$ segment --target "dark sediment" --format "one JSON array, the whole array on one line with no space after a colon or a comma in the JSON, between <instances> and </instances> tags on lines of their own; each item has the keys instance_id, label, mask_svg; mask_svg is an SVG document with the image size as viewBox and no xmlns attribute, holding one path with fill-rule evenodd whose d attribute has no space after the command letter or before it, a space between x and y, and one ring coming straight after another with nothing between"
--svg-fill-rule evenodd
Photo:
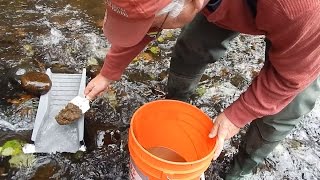
<instances>
[{"instance_id":1,"label":"dark sediment","mask_svg":"<svg viewBox=\"0 0 320 180\"><path fill-rule=\"evenodd\" d=\"M81 117L82 113L81 109L77 106L72 103L68 103L66 107L60 111L58 115L55 118L58 124L63 125L64 125L70 124L77 120Z\"/></svg>"}]
</instances>

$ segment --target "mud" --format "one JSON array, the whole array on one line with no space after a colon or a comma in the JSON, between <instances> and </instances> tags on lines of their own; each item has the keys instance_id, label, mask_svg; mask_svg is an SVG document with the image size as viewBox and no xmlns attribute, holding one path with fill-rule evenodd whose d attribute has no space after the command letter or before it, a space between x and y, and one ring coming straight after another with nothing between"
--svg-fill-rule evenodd
<instances>
[{"instance_id":1,"label":"mud","mask_svg":"<svg viewBox=\"0 0 320 180\"><path fill-rule=\"evenodd\" d=\"M68 103L66 107L60 111L58 115L55 118L58 124L63 125L71 124L72 123L79 119L81 117L82 113L81 109L77 106L71 103Z\"/></svg>"}]
</instances>

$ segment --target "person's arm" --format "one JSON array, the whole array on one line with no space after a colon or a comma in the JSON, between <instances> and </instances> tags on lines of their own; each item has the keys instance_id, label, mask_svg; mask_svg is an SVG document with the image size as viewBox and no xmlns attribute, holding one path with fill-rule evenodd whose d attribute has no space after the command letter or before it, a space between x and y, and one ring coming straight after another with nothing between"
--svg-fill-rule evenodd
<instances>
[{"instance_id":1,"label":"person's arm","mask_svg":"<svg viewBox=\"0 0 320 180\"><path fill-rule=\"evenodd\" d=\"M109 51L106 56L103 67L102 68L100 72L95 78L90 81L86 87L84 92L85 96L89 99L93 99L98 95L108 89L112 81L119 80L121 76L125 69L134 58L146 47L149 42L153 40L153 38L146 35L141 42L136 45L132 47L118 47L114 45L112 45Z\"/></svg>"},{"instance_id":2,"label":"person's arm","mask_svg":"<svg viewBox=\"0 0 320 180\"><path fill-rule=\"evenodd\" d=\"M319 76L320 66L320 14L318 13L319 3L304 6L305 10L297 6L291 7L285 7L285 9L280 9L276 17L272 18L263 15L264 11L257 15L257 24L261 23L260 28L267 32L266 36L271 42L271 47L268 53L270 63L266 64L249 88L242 94L238 100L225 110L226 115L236 126L241 127L255 119L268 115L272 115L278 113L294 99L298 93L304 89Z\"/></svg>"},{"instance_id":3,"label":"person's arm","mask_svg":"<svg viewBox=\"0 0 320 180\"><path fill-rule=\"evenodd\" d=\"M103 76L111 80L119 80L121 76L125 69L136 56L145 48L152 39L152 38L146 35L140 43L132 47L118 47L114 45L112 45L109 51L106 56L103 66L100 72Z\"/></svg>"},{"instance_id":4,"label":"person's arm","mask_svg":"<svg viewBox=\"0 0 320 180\"><path fill-rule=\"evenodd\" d=\"M288 6L298 4L290 4L285 7L282 5L274 5L274 1L270 1L270 6L262 6L258 11L256 22L260 29L266 31L266 37L272 42L271 47L268 53L270 63L266 64L249 88L233 103L222 113L217 116L214 123L215 125L209 135L210 138L217 136L216 150L213 159L217 159L223 148L224 141L230 138L239 132L239 128L257 118L278 113L294 99L298 93L304 89L319 76L320 70L320 14L317 12L320 7L320 3L310 3L304 2L293 7ZM270 7L273 7L274 17L269 16ZM275 9L279 7L284 9Z\"/></svg>"}]
</instances>

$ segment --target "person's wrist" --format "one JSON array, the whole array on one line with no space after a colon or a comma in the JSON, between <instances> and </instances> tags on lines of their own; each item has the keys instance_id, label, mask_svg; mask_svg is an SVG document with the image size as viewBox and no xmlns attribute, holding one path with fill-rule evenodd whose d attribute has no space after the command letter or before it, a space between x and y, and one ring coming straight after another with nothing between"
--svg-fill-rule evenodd
<instances>
[{"instance_id":1,"label":"person's wrist","mask_svg":"<svg viewBox=\"0 0 320 180\"><path fill-rule=\"evenodd\" d=\"M115 81L113 80L112 80L100 73L97 75L99 76L106 82L110 84L111 83Z\"/></svg>"}]
</instances>

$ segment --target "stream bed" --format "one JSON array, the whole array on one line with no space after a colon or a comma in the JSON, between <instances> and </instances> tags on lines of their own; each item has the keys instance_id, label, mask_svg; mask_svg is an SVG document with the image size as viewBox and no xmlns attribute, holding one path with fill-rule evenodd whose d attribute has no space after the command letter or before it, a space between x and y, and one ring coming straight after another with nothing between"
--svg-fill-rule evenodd
<instances>
[{"instance_id":1,"label":"stream bed","mask_svg":"<svg viewBox=\"0 0 320 180\"><path fill-rule=\"evenodd\" d=\"M14 1L0 0L0 75L4 78L0 78L0 146L10 140L17 140L29 143L40 97L28 94L18 85L12 82L13 77L12 70L19 67L27 67L44 72L46 68L51 68L57 72L72 73L81 72L82 68L91 68L92 63L101 67L106 53L110 45L105 39L101 30L105 4L103 0L90 1L80 0L18 0ZM129 65L121 79L113 84L111 90L94 100L91 104L92 108L85 114L85 143L88 151L75 153L37 154L33 155L27 163L12 165L9 156L0 156L0 179L101 179L120 180L129 178L129 154L127 144L130 120L135 110L145 103L164 97L171 51L177 37L180 33L180 29L162 31L161 40L152 43ZM264 44L262 36L252 36L241 34L232 41L227 53L221 60L209 66L204 75L190 103L198 107L213 118L237 98L249 86L251 81L259 72L264 62ZM320 131L320 106L318 102L315 108L271 154L250 179L320 179L320 143L319 139ZM225 144L225 149L217 160L212 162L205 174L207 180L221 179L220 176L228 169L231 159L236 152L246 128ZM94 77L89 73L87 79Z\"/></svg>"}]
</instances>

